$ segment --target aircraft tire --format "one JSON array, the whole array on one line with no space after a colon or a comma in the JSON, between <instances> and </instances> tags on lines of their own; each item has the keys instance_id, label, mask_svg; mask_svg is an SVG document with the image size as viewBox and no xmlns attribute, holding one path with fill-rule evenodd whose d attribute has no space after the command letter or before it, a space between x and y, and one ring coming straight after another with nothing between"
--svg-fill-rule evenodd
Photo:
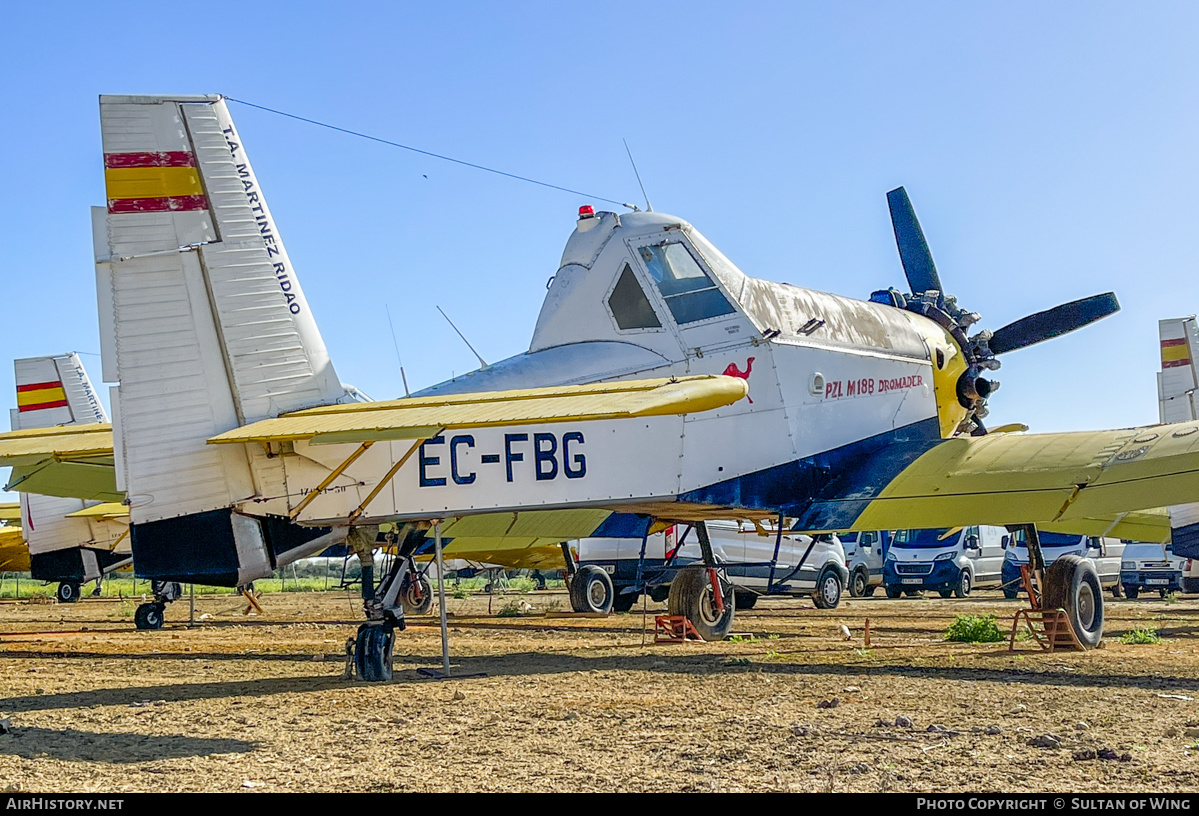
<instances>
[{"instance_id":1,"label":"aircraft tire","mask_svg":"<svg viewBox=\"0 0 1199 816\"><path fill-rule=\"evenodd\" d=\"M736 609L749 610L754 608L759 598L759 594L752 592L744 592L734 590L735 600Z\"/></svg>"},{"instance_id":2,"label":"aircraft tire","mask_svg":"<svg viewBox=\"0 0 1199 816\"><path fill-rule=\"evenodd\" d=\"M1042 606L1047 609L1064 609L1077 638L1087 648L1096 648L1102 639L1104 623L1103 595L1097 572L1090 561L1076 555L1066 555L1057 559L1045 572L1045 588Z\"/></svg>"},{"instance_id":3,"label":"aircraft tire","mask_svg":"<svg viewBox=\"0 0 1199 816\"><path fill-rule=\"evenodd\" d=\"M570 586L570 597L572 608L575 612L598 613L606 614L612 611L615 594L611 579L603 569L593 564L589 564L578 568Z\"/></svg>"},{"instance_id":4,"label":"aircraft tire","mask_svg":"<svg viewBox=\"0 0 1199 816\"><path fill-rule=\"evenodd\" d=\"M136 610L134 619L136 628L140 630L156 630L162 628L164 621L164 605L156 602L139 605Z\"/></svg>"},{"instance_id":5,"label":"aircraft tire","mask_svg":"<svg viewBox=\"0 0 1199 816\"><path fill-rule=\"evenodd\" d=\"M56 592L56 597L59 603L73 603L79 600L81 593L81 585L76 582L64 581L59 583Z\"/></svg>"},{"instance_id":6,"label":"aircraft tire","mask_svg":"<svg viewBox=\"0 0 1199 816\"><path fill-rule=\"evenodd\" d=\"M615 595L612 602L612 610L616 612L629 612L633 607L640 596L639 593L629 592Z\"/></svg>"},{"instance_id":7,"label":"aircraft tire","mask_svg":"<svg viewBox=\"0 0 1199 816\"><path fill-rule=\"evenodd\" d=\"M831 569L827 569L819 575L812 597L814 605L820 609L835 609L839 604L842 592L842 587L839 576Z\"/></svg>"},{"instance_id":8,"label":"aircraft tire","mask_svg":"<svg viewBox=\"0 0 1199 816\"><path fill-rule=\"evenodd\" d=\"M863 569L857 569L852 573L849 583L849 592L852 597L865 597L870 594L869 577L867 572Z\"/></svg>"},{"instance_id":9,"label":"aircraft tire","mask_svg":"<svg viewBox=\"0 0 1199 816\"><path fill-rule=\"evenodd\" d=\"M427 578L423 575L408 582L401 593L401 605L405 615L423 615L429 613L433 605L433 593L431 584Z\"/></svg>"},{"instance_id":10,"label":"aircraft tire","mask_svg":"<svg viewBox=\"0 0 1199 816\"><path fill-rule=\"evenodd\" d=\"M355 662L358 675L365 682L379 682L391 680L393 675L393 652L394 630L390 626L375 624L365 624L359 627L355 652Z\"/></svg>"},{"instance_id":11,"label":"aircraft tire","mask_svg":"<svg viewBox=\"0 0 1199 816\"><path fill-rule=\"evenodd\" d=\"M724 606L723 614L717 610L713 601L712 587L707 569L690 568L680 570L672 582L668 603L668 614L676 616L680 615L688 618L700 636L706 641L721 641L732 631L735 613L735 594L731 583L725 577L719 576Z\"/></svg>"}]
</instances>

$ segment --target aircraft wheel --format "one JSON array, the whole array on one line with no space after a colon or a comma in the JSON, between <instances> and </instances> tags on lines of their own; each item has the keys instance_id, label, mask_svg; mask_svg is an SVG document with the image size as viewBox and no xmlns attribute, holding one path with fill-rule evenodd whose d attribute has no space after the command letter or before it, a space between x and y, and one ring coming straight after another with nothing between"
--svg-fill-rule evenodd
<instances>
[{"instance_id":1,"label":"aircraft wheel","mask_svg":"<svg viewBox=\"0 0 1199 816\"><path fill-rule=\"evenodd\" d=\"M812 597L814 605L820 609L833 609L838 606L841 598L842 588L840 578L832 569L827 569L820 576L816 585L816 590Z\"/></svg>"},{"instance_id":2,"label":"aircraft wheel","mask_svg":"<svg viewBox=\"0 0 1199 816\"><path fill-rule=\"evenodd\" d=\"M431 584L427 578L423 575L408 582L401 593L401 605L405 614L420 615L427 614L433 606L433 593Z\"/></svg>"},{"instance_id":3,"label":"aircraft wheel","mask_svg":"<svg viewBox=\"0 0 1199 816\"><path fill-rule=\"evenodd\" d=\"M628 612L632 609L639 597L639 593L628 592L617 595L613 598L612 610L616 612Z\"/></svg>"},{"instance_id":4,"label":"aircraft wheel","mask_svg":"<svg viewBox=\"0 0 1199 816\"><path fill-rule=\"evenodd\" d=\"M164 605L159 603L146 603L138 606L135 615L135 625L138 630L156 630L162 628L164 621Z\"/></svg>"},{"instance_id":5,"label":"aircraft wheel","mask_svg":"<svg viewBox=\"0 0 1199 816\"><path fill-rule=\"evenodd\" d=\"M81 585L76 582L71 582L65 581L59 583L56 592L56 598L61 603L73 603L80 599L81 591Z\"/></svg>"},{"instance_id":6,"label":"aircraft wheel","mask_svg":"<svg viewBox=\"0 0 1199 816\"><path fill-rule=\"evenodd\" d=\"M716 607L708 570L699 568L681 569L672 582L668 599L668 614L686 616L705 641L721 641L730 633L734 621L735 595L732 585L723 575L718 574L725 611L720 612Z\"/></svg>"},{"instance_id":7,"label":"aircraft wheel","mask_svg":"<svg viewBox=\"0 0 1199 816\"><path fill-rule=\"evenodd\" d=\"M759 598L758 593L750 592L734 591L736 608L744 610L749 610L754 608Z\"/></svg>"},{"instance_id":8,"label":"aircraft wheel","mask_svg":"<svg viewBox=\"0 0 1199 816\"><path fill-rule=\"evenodd\" d=\"M1137 599L1139 595L1139 587L1133 586L1124 586L1125 596L1129 599Z\"/></svg>"},{"instance_id":9,"label":"aircraft wheel","mask_svg":"<svg viewBox=\"0 0 1199 816\"><path fill-rule=\"evenodd\" d=\"M858 569L854 571L850 579L849 586L849 592L852 597L864 597L868 595L869 585L869 577L865 570Z\"/></svg>"},{"instance_id":10,"label":"aircraft wheel","mask_svg":"<svg viewBox=\"0 0 1199 816\"><path fill-rule=\"evenodd\" d=\"M961 572L958 584L954 589L953 594L959 598L963 598L969 595L972 587L972 577L969 570L963 569Z\"/></svg>"},{"instance_id":11,"label":"aircraft wheel","mask_svg":"<svg viewBox=\"0 0 1199 816\"><path fill-rule=\"evenodd\" d=\"M611 579L605 571L596 565L584 565L578 569L570 585L570 597L572 608L575 612L606 613L612 611L615 594Z\"/></svg>"},{"instance_id":12,"label":"aircraft wheel","mask_svg":"<svg viewBox=\"0 0 1199 816\"><path fill-rule=\"evenodd\" d=\"M897 599L902 595L902 591L899 587L885 586L884 588L886 596L891 599Z\"/></svg>"},{"instance_id":13,"label":"aircraft wheel","mask_svg":"<svg viewBox=\"0 0 1199 816\"><path fill-rule=\"evenodd\" d=\"M369 682L391 681L393 674L393 653L394 631L391 626L375 624L364 624L359 627L355 652L355 663L358 675L363 680Z\"/></svg>"},{"instance_id":14,"label":"aircraft wheel","mask_svg":"<svg viewBox=\"0 0 1199 816\"><path fill-rule=\"evenodd\" d=\"M1090 561L1076 555L1067 555L1059 558L1045 571L1045 587L1042 606L1047 609L1064 609L1072 627L1080 642L1087 648L1095 648L1102 639L1104 620L1103 599L1102 590L1096 570Z\"/></svg>"}]
</instances>

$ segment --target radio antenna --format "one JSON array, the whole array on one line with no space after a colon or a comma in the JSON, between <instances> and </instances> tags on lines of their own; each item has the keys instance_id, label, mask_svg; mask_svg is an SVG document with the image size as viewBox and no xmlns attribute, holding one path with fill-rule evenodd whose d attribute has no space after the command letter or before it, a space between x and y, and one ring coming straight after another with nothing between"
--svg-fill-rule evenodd
<instances>
[{"instance_id":1,"label":"radio antenna","mask_svg":"<svg viewBox=\"0 0 1199 816\"><path fill-rule=\"evenodd\" d=\"M627 142L627 139L622 139L639 184L644 198L646 202L648 212L653 212L652 204L650 202L643 183Z\"/></svg>"},{"instance_id":2,"label":"radio antenna","mask_svg":"<svg viewBox=\"0 0 1199 816\"><path fill-rule=\"evenodd\" d=\"M405 397L411 397L407 383L401 356L398 347L398 343L390 314L389 307L385 304L386 311L392 338L396 353L405 394Z\"/></svg>"},{"instance_id":3,"label":"radio antenna","mask_svg":"<svg viewBox=\"0 0 1199 816\"><path fill-rule=\"evenodd\" d=\"M474 348L463 334L457 327L440 306L436 306L438 310L479 361L481 368L485 369L489 368L489 365Z\"/></svg>"}]
</instances>

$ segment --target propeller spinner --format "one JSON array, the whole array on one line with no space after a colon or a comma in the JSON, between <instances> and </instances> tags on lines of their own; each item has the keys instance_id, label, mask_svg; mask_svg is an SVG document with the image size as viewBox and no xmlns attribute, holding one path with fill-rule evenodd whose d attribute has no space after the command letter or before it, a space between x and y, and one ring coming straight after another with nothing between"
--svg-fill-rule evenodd
<instances>
[{"instance_id":1,"label":"propeller spinner","mask_svg":"<svg viewBox=\"0 0 1199 816\"><path fill-rule=\"evenodd\" d=\"M968 367L958 380L957 393L960 404L969 411L964 430L985 434L981 421L987 414L986 399L1000 384L980 376L983 371L999 369L999 355L1065 334L1116 312L1120 308L1115 294L1110 292L1063 304L1048 310L1029 315L994 331L983 330L968 338L966 331L979 320L979 314L960 309L954 297L945 295L930 251L906 190L901 187L886 193L899 255L912 295L904 296L892 290L871 297L928 316L949 331L963 351Z\"/></svg>"}]
</instances>

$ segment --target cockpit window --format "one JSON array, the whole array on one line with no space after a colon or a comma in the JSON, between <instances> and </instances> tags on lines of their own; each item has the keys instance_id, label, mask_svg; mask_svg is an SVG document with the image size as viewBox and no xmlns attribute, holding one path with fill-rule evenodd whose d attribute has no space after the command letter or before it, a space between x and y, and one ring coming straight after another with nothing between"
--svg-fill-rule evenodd
<instances>
[{"instance_id":1,"label":"cockpit window","mask_svg":"<svg viewBox=\"0 0 1199 816\"><path fill-rule=\"evenodd\" d=\"M682 243L664 243L653 246L642 246L638 251L677 323L684 324L720 316L734 312L733 307Z\"/></svg>"},{"instance_id":2,"label":"cockpit window","mask_svg":"<svg viewBox=\"0 0 1199 816\"><path fill-rule=\"evenodd\" d=\"M620 330L661 328L661 324L649 301L637 280L630 266L626 262L614 289L609 297L608 304Z\"/></svg>"}]
</instances>

